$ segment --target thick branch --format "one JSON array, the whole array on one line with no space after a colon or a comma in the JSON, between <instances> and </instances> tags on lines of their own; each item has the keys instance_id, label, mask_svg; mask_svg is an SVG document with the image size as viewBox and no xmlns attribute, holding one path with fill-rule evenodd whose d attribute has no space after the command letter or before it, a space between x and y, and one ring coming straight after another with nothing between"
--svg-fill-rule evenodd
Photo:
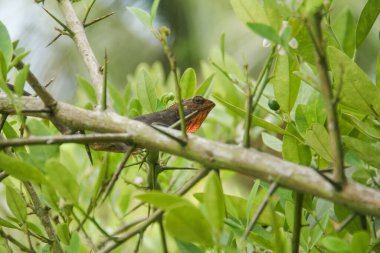
<instances>
[{"instance_id":1,"label":"thick branch","mask_svg":"<svg viewBox=\"0 0 380 253\"><path fill-rule=\"evenodd\" d=\"M321 176L314 169L284 161L269 154L259 152L254 149L247 149L240 147L207 140L190 134L188 145L184 146L143 123L125 118L112 113L96 112L78 108L58 101L55 117L70 128L90 130L100 132L128 133L129 137L125 139L147 149L158 150L180 156L203 164L208 167L225 169L252 176L268 181L276 181L280 185L303 193L307 193L330 200L343 205L359 213L380 217L380 192L351 181L344 185L341 191L337 192L334 187ZM37 98L22 98L22 108L37 109L44 106ZM12 112L13 108L11 103L6 97L0 97L0 113L7 113ZM175 130L167 129L171 134L180 138L182 133Z\"/></svg>"},{"instance_id":2,"label":"thick branch","mask_svg":"<svg viewBox=\"0 0 380 253\"><path fill-rule=\"evenodd\" d=\"M102 88L102 84L103 76L101 71L100 66L93 52L86 36L82 22L78 18L74 10L70 0L61 0L57 2L66 21L67 26L73 33L73 39L89 72L92 84L93 84L96 91L98 104L100 104L101 98Z\"/></svg>"}]
</instances>

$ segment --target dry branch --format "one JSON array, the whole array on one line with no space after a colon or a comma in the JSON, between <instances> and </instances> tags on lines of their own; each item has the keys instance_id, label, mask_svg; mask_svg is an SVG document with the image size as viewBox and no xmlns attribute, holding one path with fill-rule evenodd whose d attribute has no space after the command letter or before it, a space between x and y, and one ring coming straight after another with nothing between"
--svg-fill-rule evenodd
<instances>
[{"instance_id":1,"label":"dry branch","mask_svg":"<svg viewBox=\"0 0 380 253\"><path fill-rule=\"evenodd\" d=\"M256 177L270 182L275 181L281 185L290 189L324 198L343 205L359 213L380 217L380 191L361 185L352 181L348 181L339 192L327 181L313 169L285 161L271 155L252 149L247 149L234 145L230 145L204 139L190 134L188 145L184 146L143 123L122 117L112 113L89 111L62 102L58 102L55 116L58 120L72 129L85 130L107 133L129 133L125 140L153 150L158 150L199 162L208 167L224 169ZM22 99L22 107L30 109L40 109L44 107L43 103L37 98L26 97ZM6 97L0 97L0 113L11 113L15 111L11 103ZM171 134L180 138L182 134L178 131L167 129ZM46 113L41 117L47 117ZM34 113L35 117L39 115Z\"/></svg>"}]
</instances>

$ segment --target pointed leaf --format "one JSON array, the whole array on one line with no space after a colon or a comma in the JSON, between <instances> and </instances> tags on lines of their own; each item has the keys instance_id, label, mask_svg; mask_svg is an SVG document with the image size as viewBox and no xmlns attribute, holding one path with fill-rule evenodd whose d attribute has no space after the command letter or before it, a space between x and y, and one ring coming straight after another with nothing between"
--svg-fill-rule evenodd
<instances>
[{"instance_id":1,"label":"pointed leaf","mask_svg":"<svg viewBox=\"0 0 380 253\"><path fill-rule=\"evenodd\" d=\"M196 95L201 96L208 97L208 93L209 94L211 89L210 89L214 76L214 74L212 74L196 89L195 94Z\"/></svg>"},{"instance_id":2,"label":"pointed leaf","mask_svg":"<svg viewBox=\"0 0 380 253\"><path fill-rule=\"evenodd\" d=\"M210 174L206 183L204 199L204 202L207 220L211 223L212 230L214 234L216 239L219 239L221 233L223 228L224 223L224 219L226 215L225 212L225 206L223 190L219 177L215 171L212 171Z\"/></svg>"},{"instance_id":3,"label":"pointed leaf","mask_svg":"<svg viewBox=\"0 0 380 253\"><path fill-rule=\"evenodd\" d=\"M20 180L30 180L37 183L45 183L45 179L44 176L39 169L26 162L22 161L10 156L3 154L5 153L0 153L0 168L12 176Z\"/></svg>"},{"instance_id":4,"label":"pointed leaf","mask_svg":"<svg viewBox=\"0 0 380 253\"><path fill-rule=\"evenodd\" d=\"M194 70L195 69L189 68L187 69L186 69L182 76L180 80L181 92L182 99L185 99L193 97L195 92L197 80L196 79L196 74Z\"/></svg>"},{"instance_id":5,"label":"pointed leaf","mask_svg":"<svg viewBox=\"0 0 380 253\"><path fill-rule=\"evenodd\" d=\"M292 73L299 69L297 61L292 58L287 56L288 55L278 56L276 63L274 74L274 77L272 81L275 95L277 101L278 101L281 110L289 114L291 111L297 98L300 85L300 79Z\"/></svg>"},{"instance_id":6,"label":"pointed leaf","mask_svg":"<svg viewBox=\"0 0 380 253\"><path fill-rule=\"evenodd\" d=\"M0 21L0 50L2 53L4 57L5 63L8 65L10 62L12 58L13 52L13 48L10 36L4 24Z\"/></svg>"},{"instance_id":7,"label":"pointed leaf","mask_svg":"<svg viewBox=\"0 0 380 253\"><path fill-rule=\"evenodd\" d=\"M251 22L255 22L268 24L268 20L265 14L264 7L262 3L262 1L256 0L230 0L230 2L235 13L238 18L244 23Z\"/></svg>"},{"instance_id":8,"label":"pointed leaf","mask_svg":"<svg viewBox=\"0 0 380 253\"><path fill-rule=\"evenodd\" d=\"M370 252L370 238L369 234L365 231L361 231L357 232L353 235L351 245L352 243L351 249L352 247L352 252L359 253L365 253Z\"/></svg>"},{"instance_id":9,"label":"pointed leaf","mask_svg":"<svg viewBox=\"0 0 380 253\"><path fill-rule=\"evenodd\" d=\"M23 95L25 82L27 78L29 71L29 65L27 64L28 65L24 65L23 69L17 74L15 81L15 91L18 96L22 96Z\"/></svg>"},{"instance_id":10,"label":"pointed leaf","mask_svg":"<svg viewBox=\"0 0 380 253\"><path fill-rule=\"evenodd\" d=\"M139 21L143 23L146 27L150 28L152 27L151 23L152 17L151 18L150 14L143 10L135 7L127 7L127 8L133 15L139 19Z\"/></svg>"},{"instance_id":11,"label":"pointed leaf","mask_svg":"<svg viewBox=\"0 0 380 253\"><path fill-rule=\"evenodd\" d=\"M27 213L27 207L25 202L21 195L15 190L11 187L7 186L6 189L6 196L7 204L9 208L13 214L19 221L23 223L26 221Z\"/></svg>"},{"instance_id":12,"label":"pointed leaf","mask_svg":"<svg viewBox=\"0 0 380 253\"><path fill-rule=\"evenodd\" d=\"M356 22L350 10L347 8L337 17L333 25L333 28L334 32L340 43L341 48L348 56L352 58L354 55L356 48Z\"/></svg>"},{"instance_id":13,"label":"pointed leaf","mask_svg":"<svg viewBox=\"0 0 380 253\"><path fill-rule=\"evenodd\" d=\"M91 102L92 104L96 104L97 102L96 93L94 88L92 84L84 78L79 75L76 75L76 78L79 85L83 90L85 93L87 97Z\"/></svg>"},{"instance_id":14,"label":"pointed leaf","mask_svg":"<svg viewBox=\"0 0 380 253\"><path fill-rule=\"evenodd\" d=\"M64 198L69 202L74 204L78 204L79 190L79 186L75 178L67 168L62 164L56 160L50 160L46 162L45 167L48 180L52 187Z\"/></svg>"},{"instance_id":15,"label":"pointed leaf","mask_svg":"<svg viewBox=\"0 0 380 253\"><path fill-rule=\"evenodd\" d=\"M203 215L199 209L192 205L181 205L169 210L166 214L164 220L164 224L167 231L176 239L186 242L198 243L206 247L210 247L212 244L212 237L211 233L210 224L207 220Z\"/></svg>"},{"instance_id":16,"label":"pointed leaf","mask_svg":"<svg viewBox=\"0 0 380 253\"><path fill-rule=\"evenodd\" d=\"M141 75L139 75L136 89L137 95L142 105L145 112L150 113L155 111L157 107L157 99L155 85L149 73L148 73L144 68Z\"/></svg>"},{"instance_id":17,"label":"pointed leaf","mask_svg":"<svg viewBox=\"0 0 380 253\"><path fill-rule=\"evenodd\" d=\"M357 27L356 34L356 47L358 48L362 43L367 36L369 32L377 18L380 12L380 1L376 0L368 0L361 13L360 16Z\"/></svg>"},{"instance_id":18,"label":"pointed leaf","mask_svg":"<svg viewBox=\"0 0 380 253\"><path fill-rule=\"evenodd\" d=\"M311 153L310 148L302 143L301 143L295 138L291 136L287 135L286 134L283 138L282 151L282 155L285 160L298 164L309 166L311 161ZM297 131L293 125L294 124L288 124L286 130L289 132L291 132L296 135Z\"/></svg>"},{"instance_id":19,"label":"pointed leaf","mask_svg":"<svg viewBox=\"0 0 380 253\"><path fill-rule=\"evenodd\" d=\"M305 137L305 142L312 148L324 159L329 162L333 161L329 139L329 135L327 131L322 125L318 124L313 124L311 129L307 130L304 139Z\"/></svg>"},{"instance_id":20,"label":"pointed leaf","mask_svg":"<svg viewBox=\"0 0 380 253\"><path fill-rule=\"evenodd\" d=\"M370 165L380 169L380 162L378 158L379 156L380 158L380 148L374 145L367 142L362 141L352 137L346 136L343 137L343 142L347 148L348 148L358 155L358 157Z\"/></svg>"},{"instance_id":21,"label":"pointed leaf","mask_svg":"<svg viewBox=\"0 0 380 253\"><path fill-rule=\"evenodd\" d=\"M267 133L263 132L262 135L262 139L264 144L268 147L276 151L281 153L282 151L282 141L280 140L276 137Z\"/></svg>"},{"instance_id":22,"label":"pointed leaf","mask_svg":"<svg viewBox=\"0 0 380 253\"><path fill-rule=\"evenodd\" d=\"M260 23L247 23L248 27L254 32L260 36L269 40L275 43L275 44L279 44L281 43L281 39L276 30L272 27L268 25Z\"/></svg>"},{"instance_id":23,"label":"pointed leaf","mask_svg":"<svg viewBox=\"0 0 380 253\"><path fill-rule=\"evenodd\" d=\"M160 0L154 0L153 4L152 5L150 13L151 19L151 25L152 25L157 13L158 5L159 7Z\"/></svg>"},{"instance_id":24,"label":"pointed leaf","mask_svg":"<svg viewBox=\"0 0 380 253\"><path fill-rule=\"evenodd\" d=\"M136 196L136 198L137 198L143 201L151 204L159 208L163 209L168 210L175 207L179 205L193 205L189 201L179 196L160 192L151 192L147 193L143 193Z\"/></svg>"}]
</instances>

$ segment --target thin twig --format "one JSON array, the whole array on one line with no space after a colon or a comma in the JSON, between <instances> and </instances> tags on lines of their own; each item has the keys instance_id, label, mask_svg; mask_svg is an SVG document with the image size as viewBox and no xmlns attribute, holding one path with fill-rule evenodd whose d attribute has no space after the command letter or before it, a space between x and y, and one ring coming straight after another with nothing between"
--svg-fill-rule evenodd
<instances>
[{"instance_id":1,"label":"thin twig","mask_svg":"<svg viewBox=\"0 0 380 253\"><path fill-rule=\"evenodd\" d=\"M90 74L91 80L96 92L98 105L100 105L101 101L103 74L101 73L100 66L93 52L86 36L82 22L78 18L75 12L70 0L61 0L57 2L66 21L67 28L72 31L73 35L72 37Z\"/></svg>"},{"instance_id":2,"label":"thin twig","mask_svg":"<svg viewBox=\"0 0 380 253\"><path fill-rule=\"evenodd\" d=\"M354 213L352 214L345 219L339 226L336 230L337 233L343 230L357 215L358 214Z\"/></svg>"},{"instance_id":3,"label":"thin twig","mask_svg":"<svg viewBox=\"0 0 380 253\"><path fill-rule=\"evenodd\" d=\"M321 91L324 98L328 121L328 128L330 136L330 143L332 151L334 168L333 175L335 182L342 185L346 180L344 172L344 167L343 152L338 118L336 105L332 90L332 85L330 77L329 78L328 61L326 55L325 42L321 27L322 23L322 15L319 10L312 19L307 20L306 25L308 29L314 45L317 57L317 66L321 83Z\"/></svg>"},{"instance_id":4,"label":"thin twig","mask_svg":"<svg viewBox=\"0 0 380 253\"><path fill-rule=\"evenodd\" d=\"M105 111L107 108L107 81L108 63L107 50L105 50L104 61L103 69L103 74L102 91L101 109L103 111Z\"/></svg>"},{"instance_id":5,"label":"thin twig","mask_svg":"<svg viewBox=\"0 0 380 253\"><path fill-rule=\"evenodd\" d=\"M126 164L129 158L136 146L134 145L129 147L128 148L128 149L124 156L123 160L120 162L108 185L107 186L104 194L100 202L100 204L104 202L104 201L108 196L112 190L115 184Z\"/></svg>"},{"instance_id":6,"label":"thin twig","mask_svg":"<svg viewBox=\"0 0 380 253\"><path fill-rule=\"evenodd\" d=\"M158 219L163 214L163 210L159 209L158 209L143 222L139 223L138 225L134 227L127 233L122 237L118 238L118 240L112 244L106 247L106 242L102 243L98 248L100 249L100 252L105 253L110 252L117 248L122 244L129 239L142 231L144 231L147 227ZM210 170L208 169L202 169L196 176L190 180L180 189L177 192L178 195L182 195L189 191L192 187L208 174Z\"/></svg>"},{"instance_id":7,"label":"thin twig","mask_svg":"<svg viewBox=\"0 0 380 253\"><path fill-rule=\"evenodd\" d=\"M10 235L6 234L0 227L0 236L5 239L12 243L16 246L22 251L24 252L35 253L35 251L31 249L30 249L21 243L19 242L21 241L15 238Z\"/></svg>"},{"instance_id":8,"label":"thin twig","mask_svg":"<svg viewBox=\"0 0 380 253\"><path fill-rule=\"evenodd\" d=\"M100 17L95 19L92 21L88 23L84 23L84 28L86 28L94 24L98 23L98 22L103 20L115 14L115 12L110 12L112 13L109 13Z\"/></svg>"},{"instance_id":9,"label":"thin twig","mask_svg":"<svg viewBox=\"0 0 380 253\"><path fill-rule=\"evenodd\" d=\"M0 122L0 134L6 122L6 120L9 114L7 113L3 113L5 114L2 114Z\"/></svg>"},{"instance_id":10,"label":"thin twig","mask_svg":"<svg viewBox=\"0 0 380 253\"><path fill-rule=\"evenodd\" d=\"M165 231L163 224L162 216L161 216L158 223L159 224L161 239L163 250L164 253L168 253L169 252L168 250L166 238Z\"/></svg>"},{"instance_id":11,"label":"thin twig","mask_svg":"<svg viewBox=\"0 0 380 253\"><path fill-rule=\"evenodd\" d=\"M294 221L293 228L292 247L292 253L298 253L299 251L299 247L301 231L302 225L301 227L302 217L302 212L303 200L304 194L296 192L294 210Z\"/></svg>"},{"instance_id":12,"label":"thin twig","mask_svg":"<svg viewBox=\"0 0 380 253\"><path fill-rule=\"evenodd\" d=\"M90 12L94 5L96 1L97 0L92 0L87 9L86 8L86 12L82 22L82 24L86 24L86 22Z\"/></svg>"},{"instance_id":13,"label":"thin twig","mask_svg":"<svg viewBox=\"0 0 380 253\"><path fill-rule=\"evenodd\" d=\"M51 223L47 209L45 209L42 205L40 200L33 186L30 182L24 182L25 187L29 194L31 198L34 208L34 210L37 215L41 221L42 224L50 240L53 241L52 248L53 246L53 251L59 253L63 253L63 250L55 233L55 231Z\"/></svg>"},{"instance_id":14,"label":"thin twig","mask_svg":"<svg viewBox=\"0 0 380 253\"><path fill-rule=\"evenodd\" d=\"M258 220L260 216L264 210L272 194L274 193L278 186L278 184L277 182L273 182L270 186L265 197L256 211L255 215L254 215L244 233L242 238L242 242L246 241L251 231L255 225Z\"/></svg>"}]
</instances>

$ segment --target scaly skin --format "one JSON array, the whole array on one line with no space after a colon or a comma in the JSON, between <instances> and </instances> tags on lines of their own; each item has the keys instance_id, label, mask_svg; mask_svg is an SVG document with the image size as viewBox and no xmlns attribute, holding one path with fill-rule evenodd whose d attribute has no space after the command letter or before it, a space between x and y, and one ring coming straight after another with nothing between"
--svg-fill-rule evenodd
<instances>
[{"instance_id":1,"label":"scaly skin","mask_svg":"<svg viewBox=\"0 0 380 253\"><path fill-rule=\"evenodd\" d=\"M194 133L201 125L215 105L211 100L206 99L201 96L196 96L189 99L183 100L184 114L185 117L195 112L195 114L186 120L186 133ZM159 125L168 127L174 124L179 121L178 103L171 106L165 110L148 114L133 118L135 120L143 122L149 125ZM92 149L99 150L117 152L125 152L128 146L123 143L112 143L108 144L102 143L95 143L90 145ZM176 129L180 129L179 125Z\"/></svg>"}]
</instances>

